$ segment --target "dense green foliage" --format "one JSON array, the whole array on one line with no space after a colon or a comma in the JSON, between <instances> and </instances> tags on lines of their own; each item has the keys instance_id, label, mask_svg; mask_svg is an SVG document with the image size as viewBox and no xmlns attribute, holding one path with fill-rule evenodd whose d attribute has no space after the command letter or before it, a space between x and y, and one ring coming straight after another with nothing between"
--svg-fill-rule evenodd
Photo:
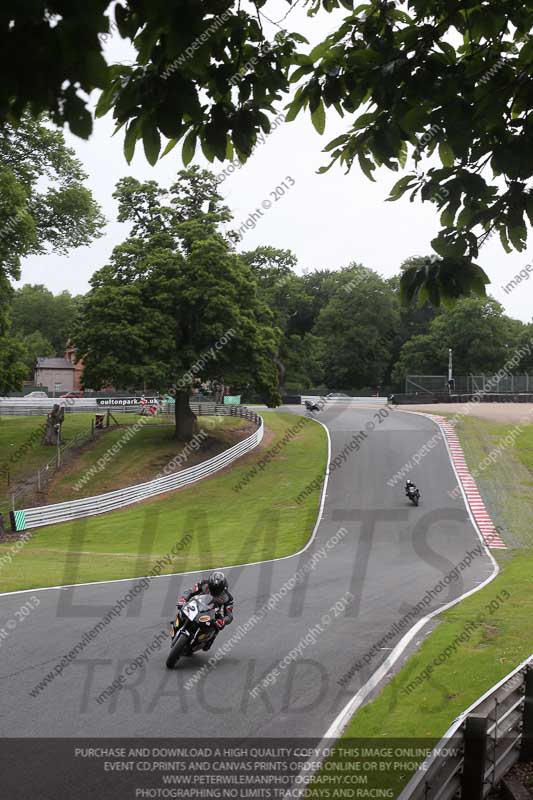
<instances>
[{"instance_id":1,"label":"dense green foliage","mask_svg":"<svg viewBox=\"0 0 533 800\"><path fill-rule=\"evenodd\" d=\"M34 343L28 348L24 347L23 337L39 330L38 324L48 325L50 336L43 334L56 350L60 349L59 337L65 330L61 300L53 301L59 317L28 321L10 331L10 308L14 295L11 281L20 279L20 263L22 258L31 254L41 254L49 251L63 254L74 248L88 244L101 234L104 220L90 192L84 185L86 176L72 150L66 147L63 134L46 126L42 120L33 120L27 115L23 115L17 127L6 125L0 129L0 392L18 388L25 374ZM23 291L26 297L32 291L26 287ZM8 333L18 341L8 341ZM34 307L35 311L45 310Z\"/></svg>"},{"instance_id":2,"label":"dense green foliage","mask_svg":"<svg viewBox=\"0 0 533 800\"><path fill-rule=\"evenodd\" d=\"M264 246L237 256L218 234L188 256L168 240L146 236L138 226L137 234L115 250L109 264L94 274L92 291L84 298L74 298L65 292L55 296L42 286L24 286L15 293L12 316L19 343L11 341L10 360L18 352L28 375L37 356L60 355L74 326L78 325L78 343L85 352L87 369L85 382L93 388L111 383L120 388L168 389L225 333L215 321L224 319L229 328L234 310L221 296L240 297L239 304L252 309L266 339L258 361L252 361L250 351L241 350L247 369L237 369L233 348L217 355L194 374L198 379L221 378L235 391L274 399L276 379L271 363L276 365L281 393L307 389L355 391L400 388L406 374L446 374L449 346L454 350L454 374L493 374L519 349L525 354L514 372L533 372L533 352L525 353L533 338L533 324L526 325L505 315L501 305L491 298L465 298L446 312L427 304L420 308L402 308L399 299L400 276L405 269L424 261L419 256L406 260L399 275L384 281L376 272L355 263L341 269L297 272L297 259L291 252ZM177 320L188 310L187 319L201 317L203 323L194 327L197 345L185 348L171 337ZM134 192L149 206L146 192L162 192L155 184L148 186L127 180L120 183L121 205ZM265 382L253 378L258 364L263 364ZM59 346L55 346L53 316L58 320ZM153 204L151 214L160 215L166 206ZM220 303L229 313L220 315Z\"/></svg>"},{"instance_id":3,"label":"dense green foliage","mask_svg":"<svg viewBox=\"0 0 533 800\"><path fill-rule=\"evenodd\" d=\"M421 307L403 307L400 302L400 280L406 270L420 267L427 260L419 256L408 259L401 266L399 275L385 281L374 271L354 263L339 270L318 270L296 275L296 259L290 252L268 247L260 247L243 255L258 278L260 295L270 307L283 334L279 344L278 363L283 388L287 391L312 388L323 390L372 390L402 387L405 373L445 375L447 371L448 347L454 350L454 371L458 376L472 373L491 374L502 367L515 350L533 340L533 328L505 315L500 304L491 298L463 298L450 310L435 309L427 302ZM524 356L515 372L533 370L533 354Z\"/></svg>"},{"instance_id":4,"label":"dense green foliage","mask_svg":"<svg viewBox=\"0 0 533 800\"><path fill-rule=\"evenodd\" d=\"M84 383L94 388L111 383L117 385L147 385L160 391L176 388L176 434L181 439L191 434L194 425L188 402L190 387L196 378L222 380L235 386L256 388L269 405L277 405L280 399L274 358L280 333L268 308L258 297L252 271L217 230L220 223L230 219L229 211L216 191L216 178L211 173L195 168L181 173L167 192L152 181L142 183L132 178L120 180L115 195L119 202L119 219L133 223L129 238L114 250L109 264L96 272L92 279L92 289L84 302L83 321L74 340L85 363Z\"/></svg>"},{"instance_id":5,"label":"dense green foliage","mask_svg":"<svg viewBox=\"0 0 533 800\"><path fill-rule=\"evenodd\" d=\"M418 374L447 374L448 348L453 349L455 375L483 374L494 374L504 365L518 345L522 331L527 326L504 315L502 306L492 298L465 298L446 313L438 315L431 323L426 334L414 336L403 345L394 373L395 379L402 379L407 372ZM524 370L527 365L523 362L516 371Z\"/></svg>"},{"instance_id":6,"label":"dense green foliage","mask_svg":"<svg viewBox=\"0 0 533 800\"><path fill-rule=\"evenodd\" d=\"M216 379L232 387L233 392L261 398L275 406L281 394L306 389L379 392L400 388L406 373L445 374L449 347L454 349L456 374L497 372L516 348L532 340L532 328L508 317L492 298L464 298L446 312L427 303L417 308L401 306L401 277L408 271L423 269L429 259L417 255L402 263L398 276L385 280L376 272L356 262L337 270L298 271L297 259L291 251L264 246L238 254L230 234L222 235L221 224L231 223L232 215L217 193L216 176L197 167L182 171L168 191L153 181L142 182L130 177L120 180L115 193L120 221L130 224L130 236L114 250L109 263L94 274L90 293L83 299L63 292L56 296L43 286L26 285L14 293L11 310L12 323L10 343L3 348L4 372L0 378L7 390L17 388L23 377L29 376L36 356L62 355L67 339L73 337L85 364L84 384L92 389L112 385L120 389L147 388L164 392L175 386L183 402L176 404L178 435L187 437L195 425L187 403L192 382ZM516 371L533 370L532 354L523 358ZM214 347L224 337L223 347Z\"/></svg>"},{"instance_id":7,"label":"dense green foliage","mask_svg":"<svg viewBox=\"0 0 533 800\"><path fill-rule=\"evenodd\" d=\"M317 15L317 30L331 29L331 20L323 17L335 11L337 28L311 50L305 37L282 28L297 0L287 0L287 11L272 41L266 39L262 22L269 18L266 0L181 0L171 3L99 0L88 4L43 0L28 5L6 0L0 18L0 57L3 79L0 89L0 120L18 121L25 111L49 113L57 124L68 124L74 133L87 139L93 127L86 93L101 88L96 115L112 112L118 128L124 131L124 151L129 162L139 140L150 164L180 142L185 165L193 159L198 142L208 160L247 159L262 132L268 132L275 104L285 100L289 120L307 110L318 133L324 133L328 108L347 118L346 132L325 146L331 160L349 170L355 162L371 181L377 167L406 172L393 187L389 199L394 200L408 192L436 205L443 228L431 244L439 257L418 271L406 272L402 286L405 302L420 294L434 305L471 293L485 294L486 275L474 261L487 238L496 231L505 249L525 250L528 220L533 223L533 195L528 184L533 174L531 113L533 53L530 37L533 20L533 7L518 0L421 0L353 2L349 0L305 0L309 16ZM134 45L137 57L128 64L108 64L103 52L105 36L112 29Z\"/></svg>"}]
</instances>

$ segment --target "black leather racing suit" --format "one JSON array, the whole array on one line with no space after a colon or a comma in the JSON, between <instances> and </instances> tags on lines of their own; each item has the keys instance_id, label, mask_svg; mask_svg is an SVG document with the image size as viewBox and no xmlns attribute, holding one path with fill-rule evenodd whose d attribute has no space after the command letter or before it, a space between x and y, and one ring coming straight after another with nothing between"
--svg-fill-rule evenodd
<instances>
[{"instance_id":1,"label":"black leather racing suit","mask_svg":"<svg viewBox=\"0 0 533 800\"><path fill-rule=\"evenodd\" d=\"M208 580L196 582L193 587L180 596L176 607L179 609L194 596L200 594L210 594L216 607L216 615L217 621L216 634L217 636L221 629L233 621L233 605L234 599L229 590L225 590L219 595L212 595L209 589ZM204 649L208 650L215 640L216 636L211 639L209 643Z\"/></svg>"}]
</instances>

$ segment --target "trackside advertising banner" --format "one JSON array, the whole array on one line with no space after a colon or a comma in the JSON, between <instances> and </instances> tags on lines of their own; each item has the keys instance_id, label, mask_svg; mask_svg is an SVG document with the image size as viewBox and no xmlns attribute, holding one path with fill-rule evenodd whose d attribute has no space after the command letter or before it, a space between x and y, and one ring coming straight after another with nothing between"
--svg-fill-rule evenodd
<instances>
[{"instance_id":1,"label":"trackside advertising banner","mask_svg":"<svg viewBox=\"0 0 533 800\"><path fill-rule=\"evenodd\" d=\"M124 407L157 403L158 398L154 396L146 397L140 396L138 397L129 397L97 398L96 401L98 407Z\"/></svg>"}]
</instances>

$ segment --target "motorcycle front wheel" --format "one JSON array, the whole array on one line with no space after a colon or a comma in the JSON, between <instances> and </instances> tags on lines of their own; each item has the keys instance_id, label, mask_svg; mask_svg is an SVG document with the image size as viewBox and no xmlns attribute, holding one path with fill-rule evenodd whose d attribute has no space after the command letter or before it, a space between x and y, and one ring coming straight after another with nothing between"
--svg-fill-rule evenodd
<instances>
[{"instance_id":1,"label":"motorcycle front wheel","mask_svg":"<svg viewBox=\"0 0 533 800\"><path fill-rule=\"evenodd\" d=\"M171 670L176 664L184 652L188 643L186 636L182 635L183 636L179 636L177 640L171 648L170 652L166 660L166 667Z\"/></svg>"}]
</instances>

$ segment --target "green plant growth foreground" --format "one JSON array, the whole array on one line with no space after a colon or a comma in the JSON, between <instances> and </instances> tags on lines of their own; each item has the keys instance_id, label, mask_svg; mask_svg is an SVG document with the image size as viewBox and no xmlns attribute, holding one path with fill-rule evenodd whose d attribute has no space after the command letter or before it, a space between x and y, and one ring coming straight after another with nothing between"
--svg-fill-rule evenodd
<instances>
[{"instance_id":1,"label":"green plant growth foreground","mask_svg":"<svg viewBox=\"0 0 533 800\"><path fill-rule=\"evenodd\" d=\"M501 555L500 573L488 586L439 616L439 624L400 671L391 679L374 700L359 710L352 719L338 745L347 748L375 748L382 755L390 748L399 751L433 746L444 734L458 715L533 652L533 631L530 622L533 611L533 543L531 535L528 541L520 529L521 519L531 513L532 492L530 479L533 472L533 425L526 426L513 446L503 450L494 464L480 471L479 466L482 460L514 427L464 416L456 426L470 470L479 472L478 482L488 506L500 498L502 488L515 493L512 513L508 504L500 507L501 520L510 540L512 531L520 534L521 548ZM396 797L415 770L414 762L423 758L375 756L360 759L338 754L330 759L337 764L322 769L313 782L313 797L325 799L325 776L333 773L339 777L336 789L354 788L353 775L367 776L366 782L358 784L359 790L390 792L379 796ZM382 762L382 768L367 772L363 761ZM439 659L445 650L452 647L453 653ZM353 682L353 695L359 686L356 677ZM519 484L517 474L524 478Z\"/></svg>"},{"instance_id":2,"label":"green plant growth foreground","mask_svg":"<svg viewBox=\"0 0 533 800\"><path fill-rule=\"evenodd\" d=\"M164 573L198 570L289 555L305 545L316 521L320 492L319 487L299 504L294 499L326 464L327 446L324 429L313 421L291 415L268 412L263 415L267 428L261 448L214 477L155 500L135 505L125 510L60 525L40 528L13 557L10 563L0 562L0 591L141 576L147 574L155 563L169 554L172 547L187 534L192 534L191 543L163 568ZM300 419L306 420L263 469L256 467L267 450L281 442L289 431L294 431ZM0 544L0 558L11 551L13 543ZM237 484L246 477L248 481L241 487Z\"/></svg>"}]
</instances>

